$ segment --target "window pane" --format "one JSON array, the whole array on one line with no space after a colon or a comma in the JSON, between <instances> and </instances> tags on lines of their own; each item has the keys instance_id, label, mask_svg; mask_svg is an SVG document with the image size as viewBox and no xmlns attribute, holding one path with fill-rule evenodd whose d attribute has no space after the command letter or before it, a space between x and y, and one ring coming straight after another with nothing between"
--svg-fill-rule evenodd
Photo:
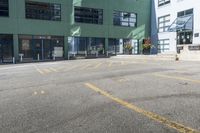
<instances>
[{"instance_id":1,"label":"window pane","mask_svg":"<svg viewBox=\"0 0 200 133\"><path fill-rule=\"evenodd\" d=\"M0 16L5 16L3 17L9 16L9 5L8 0L0 0Z\"/></svg>"},{"instance_id":2,"label":"window pane","mask_svg":"<svg viewBox=\"0 0 200 133\"><path fill-rule=\"evenodd\" d=\"M138 26L137 25L137 14L133 13L124 12L118 11L114 11L113 16L113 24L119 26L134 27Z\"/></svg>"},{"instance_id":3,"label":"window pane","mask_svg":"<svg viewBox=\"0 0 200 133\"><path fill-rule=\"evenodd\" d=\"M46 3L40 2L26 1L26 18L33 19L50 20L57 21L61 21L61 5L59 4Z\"/></svg>"},{"instance_id":4,"label":"window pane","mask_svg":"<svg viewBox=\"0 0 200 133\"><path fill-rule=\"evenodd\" d=\"M74 17L75 18L75 22L85 23L98 24L103 24L103 9L95 9L91 8L79 7L74 7L75 12Z\"/></svg>"}]
</instances>

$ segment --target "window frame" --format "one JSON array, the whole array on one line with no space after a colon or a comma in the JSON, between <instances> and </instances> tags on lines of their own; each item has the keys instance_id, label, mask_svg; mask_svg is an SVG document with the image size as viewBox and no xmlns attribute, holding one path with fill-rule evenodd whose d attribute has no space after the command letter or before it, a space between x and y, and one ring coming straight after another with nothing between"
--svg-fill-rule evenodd
<instances>
[{"instance_id":1,"label":"window frame","mask_svg":"<svg viewBox=\"0 0 200 133\"><path fill-rule=\"evenodd\" d=\"M84 7L80 6L74 6L74 22L77 23L91 24L102 25L104 24L104 10L99 8ZM82 15L80 12L81 12L80 10L86 10L84 12L82 11ZM79 14L77 13L78 11L79 13ZM77 20L80 19L79 21Z\"/></svg>"},{"instance_id":2,"label":"window frame","mask_svg":"<svg viewBox=\"0 0 200 133\"><path fill-rule=\"evenodd\" d=\"M158 53L160 53L165 52L170 50L170 40L169 38L165 39L159 39L158 41L158 45L157 49ZM169 48L165 48L164 46L168 46L169 46ZM165 43L165 41L168 41L168 43ZM163 46L163 47L162 48L158 46ZM161 42L163 43L160 43Z\"/></svg>"},{"instance_id":3,"label":"window frame","mask_svg":"<svg viewBox=\"0 0 200 133\"><path fill-rule=\"evenodd\" d=\"M158 0L158 7L160 7L171 3L171 0Z\"/></svg>"},{"instance_id":4,"label":"window frame","mask_svg":"<svg viewBox=\"0 0 200 133\"><path fill-rule=\"evenodd\" d=\"M170 24L170 16L172 15L168 14L163 16L158 17L158 33L167 32L167 30L165 29L169 28ZM160 19L163 19L163 21L160 21ZM169 25L166 25L166 23L169 23ZM169 17L169 19L165 19L168 17ZM162 24L163 24L163 26L159 26ZM161 32L160 29L163 29Z\"/></svg>"},{"instance_id":5,"label":"window frame","mask_svg":"<svg viewBox=\"0 0 200 133\"><path fill-rule=\"evenodd\" d=\"M25 3L25 18L28 19L40 20L53 21L62 21L62 7L60 3L56 3L42 2L35 1L31 0L31 1L26 0ZM45 6L47 6L47 10L38 9L33 6L32 8L28 9L28 4L33 4L39 6L47 5ZM29 10L33 10L37 12L42 12L44 13L42 15L39 13L30 14L32 13L29 11L29 14L28 11ZM59 8L57 9L54 7L59 6ZM27 15L32 15L31 17ZM44 12L45 12L46 10L46 15ZM49 14L47 14L47 13L51 13ZM35 16L35 17L32 16L36 15ZM59 16L58 17L58 18L55 17ZM49 18L49 19L47 18L48 16Z\"/></svg>"},{"instance_id":6,"label":"window frame","mask_svg":"<svg viewBox=\"0 0 200 133\"><path fill-rule=\"evenodd\" d=\"M4 6L7 8L7 10L4 10L0 8L0 12L7 12L7 15L3 16L4 15L0 15L0 17L9 17L9 0L7 0L7 3L4 3L4 5L3 4L3 2L1 6L3 7Z\"/></svg>"},{"instance_id":7,"label":"window frame","mask_svg":"<svg viewBox=\"0 0 200 133\"><path fill-rule=\"evenodd\" d=\"M134 12L130 12L124 11L114 10L113 13L113 25L116 26L125 27L129 27L136 28L138 23L138 14ZM121 13L125 14L126 13L131 15L129 16L131 16L132 13L133 15L134 13L135 17L129 17L128 20L129 21L122 21L120 20L120 23L120 24L118 24L115 23L115 19L118 18L116 19L121 19L123 17L124 19L124 16L117 16L118 14L122 14ZM121 23L124 22L125 22L129 25L125 26L127 25L122 25ZM135 21L132 22L129 20L132 19L136 21L134 22ZM129 24L134 24L134 26L132 26Z\"/></svg>"}]
</instances>

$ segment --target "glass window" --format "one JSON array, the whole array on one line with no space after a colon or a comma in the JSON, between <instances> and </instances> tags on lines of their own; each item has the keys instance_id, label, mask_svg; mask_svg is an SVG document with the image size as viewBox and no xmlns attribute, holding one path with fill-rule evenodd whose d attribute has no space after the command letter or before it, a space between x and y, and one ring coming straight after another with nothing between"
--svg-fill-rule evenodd
<instances>
[{"instance_id":1,"label":"glass window","mask_svg":"<svg viewBox=\"0 0 200 133\"><path fill-rule=\"evenodd\" d=\"M0 63L12 62L13 52L13 35L1 34L0 35Z\"/></svg>"},{"instance_id":2,"label":"glass window","mask_svg":"<svg viewBox=\"0 0 200 133\"><path fill-rule=\"evenodd\" d=\"M162 6L170 3L170 0L158 0L158 6Z\"/></svg>"},{"instance_id":3,"label":"glass window","mask_svg":"<svg viewBox=\"0 0 200 133\"><path fill-rule=\"evenodd\" d=\"M0 0L0 16L5 16L3 17L9 16L9 5L8 0Z\"/></svg>"},{"instance_id":4,"label":"glass window","mask_svg":"<svg viewBox=\"0 0 200 133\"><path fill-rule=\"evenodd\" d=\"M189 10L182 11L177 13L177 16L180 17L188 15L192 15L193 13L193 9L189 9Z\"/></svg>"},{"instance_id":5,"label":"glass window","mask_svg":"<svg viewBox=\"0 0 200 133\"><path fill-rule=\"evenodd\" d=\"M170 15L166 15L166 16L159 17L158 20L158 32L164 32L168 31L168 30L170 23Z\"/></svg>"},{"instance_id":6,"label":"glass window","mask_svg":"<svg viewBox=\"0 0 200 133\"><path fill-rule=\"evenodd\" d=\"M119 26L134 27L138 26L137 25L137 15L136 13L124 12L118 11L114 11L113 16L113 24Z\"/></svg>"},{"instance_id":7,"label":"glass window","mask_svg":"<svg viewBox=\"0 0 200 133\"><path fill-rule=\"evenodd\" d=\"M160 53L164 52L169 51L170 48L169 45L170 44L169 39L162 39L158 41L158 53Z\"/></svg>"},{"instance_id":8,"label":"glass window","mask_svg":"<svg viewBox=\"0 0 200 133\"><path fill-rule=\"evenodd\" d=\"M26 18L32 19L49 20L57 21L61 21L61 6L60 4L46 3L40 2L26 1Z\"/></svg>"},{"instance_id":9,"label":"glass window","mask_svg":"<svg viewBox=\"0 0 200 133\"><path fill-rule=\"evenodd\" d=\"M63 58L64 56L64 37L60 36L36 36L24 35L20 35L19 38L19 54L22 54L23 56L23 60L27 60L27 59L31 61L34 60L50 60L54 59L54 56L57 60L59 58Z\"/></svg>"},{"instance_id":10,"label":"glass window","mask_svg":"<svg viewBox=\"0 0 200 133\"><path fill-rule=\"evenodd\" d=\"M95 55L96 57L96 54L101 55L105 54L105 40L104 38L82 37L70 37L68 40L70 45L69 46L69 53L73 55L81 55L85 56L90 55Z\"/></svg>"},{"instance_id":11,"label":"glass window","mask_svg":"<svg viewBox=\"0 0 200 133\"><path fill-rule=\"evenodd\" d=\"M98 24L103 24L103 9L86 8L84 8L86 7L74 7L75 12L74 14L75 22L81 23L85 23Z\"/></svg>"}]
</instances>

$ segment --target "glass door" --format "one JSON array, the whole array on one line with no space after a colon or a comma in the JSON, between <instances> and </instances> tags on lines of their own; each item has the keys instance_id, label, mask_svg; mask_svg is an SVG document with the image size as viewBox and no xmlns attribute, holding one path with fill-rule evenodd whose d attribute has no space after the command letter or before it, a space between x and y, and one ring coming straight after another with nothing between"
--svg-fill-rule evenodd
<instances>
[{"instance_id":1,"label":"glass door","mask_svg":"<svg viewBox=\"0 0 200 133\"><path fill-rule=\"evenodd\" d=\"M33 45L34 49L33 50L33 59L35 60L39 60L37 61L42 60L43 60L43 40L39 39L34 39Z\"/></svg>"},{"instance_id":2,"label":"glass door","mask_svg":"<svg viewBox=\"0 0 200 133\"><path fill-rule=\"evenodd\" d=\"M192 42L193 34L193 32L192 31L188 31L186 32L177 32L177 43L178 45L187 44L192 44L193 40Z\"/></svg>"}]
</instances>

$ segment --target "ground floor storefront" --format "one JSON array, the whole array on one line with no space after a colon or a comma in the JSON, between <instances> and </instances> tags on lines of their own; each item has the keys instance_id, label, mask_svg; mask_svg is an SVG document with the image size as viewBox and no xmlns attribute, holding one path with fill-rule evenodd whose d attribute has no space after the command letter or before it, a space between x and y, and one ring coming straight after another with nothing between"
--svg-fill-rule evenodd
<instances>
[{"instance_id":1,"label":"ground floor storefront","mask_svg":"<svg viewBox=\"0 0 200 133\"><path fill-rule=\"evenodd\" d=\"M16 34L0 34L0 63L16 63L33 62L48 61L52 61L68 59L73 59L78 57L91 58L109 57L112 56L124 54L139 54L139 41L133 39L111 38L89 37L73 37L54 35L38 35Z\"/></svg>"}]
</instances>

